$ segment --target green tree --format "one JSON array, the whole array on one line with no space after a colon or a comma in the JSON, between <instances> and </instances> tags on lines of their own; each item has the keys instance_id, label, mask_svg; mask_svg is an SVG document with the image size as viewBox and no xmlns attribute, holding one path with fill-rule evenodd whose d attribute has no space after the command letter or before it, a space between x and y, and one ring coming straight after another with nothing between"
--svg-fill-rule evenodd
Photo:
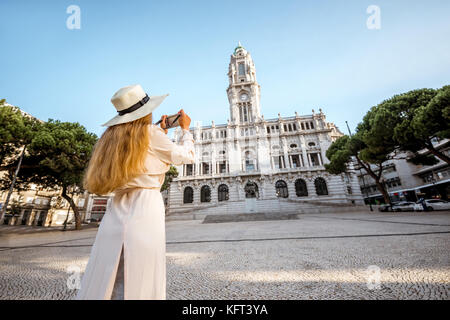
<instances>
[{"instance_id":1,"label":"green tree","mask_svg":"<svg viewBox=\"0 0 450 320\"><path fill-rule=\"evenodd\" d=\"M61 196L68 201L74 213L76 230L81 228L81 217L77 207L68 192L68 188L77 186L82 191L82 177L87 166L94 145L97 140L97 135L87 132L85 128L78 123L65 122L61 122L57 120L49 119L49 121L43 124L40 130L33 139L28 147L28 153L24 158L24 169L20 171L19 177L29 183L34 183L46 188L61 189Z\"/></svg>"},{"instance_id":2,"label":"green tree","mask_svg":"<svg viewBox=\"0 0 450 320\"><path fill-rule=\"evenodd\" d=\"M354 158L358 164L375 182L377 188L383 196L386 203L391 203L390 198L383 180L383 168L387 161L401 158L402 156L397 153L397 145L393 138L391 133L387 129L376 124L382 123L381 119L389 119L385 111L378 106L374 106L367 112L362 121L357 127L356 134L349 138L341 137L332 144L326 154L331 163L325 166L328 172L336 174L344 172L347 168L347 164ZM387 127L391 124L385 123Z\"/></svg>"},{"instance_id":3,"label":"green tree","mask_svg":"<svg viewBox=\"0 0 450 320\"><path fill-rule=\"evenodd\" d=\"M4 171L0 179L0 189L3 190L9 189L6 200L0 211L0 224L3 223L4 215L8 206L9 200L14 188L20 190L25 188L21 181L17 181L17 174L20 170L23 157L25 155L27 146L31 141L35 133L39 130L40 122L36 119L24 113L18 108L13 106L7 105L4 98L0 102L0 171Z\"/></svg>"},{"instance_id":4,"label":"green tree","mask_svg":"<svg viewBox=\"0 0 450 320\"><path fill-rule=\"evenodd\" d=\"M383 166L386 161L396 159L404 159L417 164L430 165L438 162L435 156L449 163L449 157L433 147L432 138L450 138L450 86L445 86L440 89L421 89L394 96L373 107L367 112L362 121L357 127L356 134L352 137L342 137L336 140L327 151L327 156L330 161L326 166L327 171L336 174L341 173L347 170L347 166L353 157L362 168L372 177L387 203L391 202L382 179ZM423 149L428 149L432 155L424 155L417 152Z\"/></svg>"},{"instance_id":5,"label":"green tree","mask_svg":"<svg viewBox=\"0 0 450 320\"><path fill-rule=\"evenodd\" d=\"M450 164L450 158L440 151L435 148L432 142L433 138L438 138L442 139L450 137L450 86L445 86L440 89L423 89L413 90L393 97L384 101L378 105L376 111L378 116L372 124L377 132L383 132L383 135L390 136L396 146L398 151L408 151L413 153L407 159L413 163L430 165L439 162L434 158L436 157ZM430 155L424 155L417 152L423 149L429 149Z\"/></svg>"},{"instance_id":6,"label":"green tree","mask_svg":"<svg viewBox=\"0 0 450 320\"><path fill-rule=\"evenodd\" d=\"M3 98L0 102L0 169L5 170L11 170L13 162L16 162L24 146L30 143L40 124L38 120L30 116L23 114L22 113L19 108L12 106L6 105L6 102Z\"/></svg>"},{"instance_id":7,"label":"green tree","mask_svg":"<svg viewBox=\"0 0 450 320\"><path fill-rule=\"evenodd\" d=\"M385 159L379 155L376 155L368 149L367 145L362 139L363 134L361 130L351 137L345 135L337 139L327 150L326 155L330 162L329 164L325 164L325 167L328 172L332 174L339 174L345 172L349 169L349 165L355 160L361 168L363 168L368 175L372 177L375 182L378 189L381 193L386 203L391 203L390 198L383 182L382 183L383 163L389 159L385 153Z\"/></svg>"},{"instance_id":8,"label":"green tree","mask_svg":"<svg viewBox=\"0 0 450 320\"><path fill-rule=\"evenodd\" d=\"M178 174L177 168L171 165L169 169L165 174L165 177L164 182L161 188L161 191L163 191L169 188L171 181L172 183L173 178L177 177L179 173Z\"/></svg>"}]
</instances>

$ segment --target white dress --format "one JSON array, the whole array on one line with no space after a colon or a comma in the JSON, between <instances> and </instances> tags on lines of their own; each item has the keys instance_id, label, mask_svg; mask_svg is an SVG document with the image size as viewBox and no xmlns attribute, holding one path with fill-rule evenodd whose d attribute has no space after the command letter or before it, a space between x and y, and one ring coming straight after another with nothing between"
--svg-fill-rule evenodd
<instances>
[{"instance_id":1,"label":"white dress","mask_svg":"<svg viewBox=\"0 0 450 320\"><path fill-rule=\"evenodd\" d=\"M165 210L160 188L164 180L165 172L170 168L170 164L177 165L194 162L194 146L192 134L188 130L183 130L183 134L178 144L172 142L161 128L150 124L150 140L146 163L146 171L142 174L114 192L114 197L108 202L106 211L99 227L87 266L81 282L81 288L78 293L76 299L110 299L116 282L115 299L119 298L123 286L123 299L156 299L161 300L166 298ZM123 281L115 281L121 255L123 247ZM117 279L121 279L120 274Z\"/></svg>"}]
</instances>

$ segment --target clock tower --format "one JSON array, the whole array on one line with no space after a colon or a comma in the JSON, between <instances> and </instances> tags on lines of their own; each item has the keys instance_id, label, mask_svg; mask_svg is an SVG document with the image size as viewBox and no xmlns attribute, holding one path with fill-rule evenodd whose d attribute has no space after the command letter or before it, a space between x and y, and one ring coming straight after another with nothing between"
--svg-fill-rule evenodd
<instances>
[{"instance_id":1,"label":"clock tower","mask_svg":"<svg viewBox=\"0 0 450 320\"><path fill-rule=\"evenodd\" d=\"M230 106L230 111L231 123L236 124L247 124L255 122L261 118L260 109L260 86L257 82L256 77L256 72L254 63L250 54L239 42L232 55L230 60L228 76L229 80L229 85L227 89L228 98Z\"/></svg>"}]
</instances>

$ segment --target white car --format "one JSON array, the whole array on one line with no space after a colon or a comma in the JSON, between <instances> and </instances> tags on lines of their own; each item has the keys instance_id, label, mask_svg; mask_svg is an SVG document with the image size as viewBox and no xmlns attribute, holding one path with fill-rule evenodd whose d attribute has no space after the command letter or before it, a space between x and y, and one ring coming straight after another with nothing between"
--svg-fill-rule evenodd
<instances>
[{"instance_id":1,"label":"white car","mask_svg":"<svg viewBox=\"0 0 450 320\"><path fill-rule=\"evenodd\" d=\"M425 202L428 209L428 211L439 210L450 210L450 204L448 201L437 199L426 199Z\"/></svg>"},{"instance_id":2,"label":"white car","mask_svg":"<svg viewBox=\"0 0 450 320\"><path fill-rule=\"evenodd\" d=\"M415 209L415 204L414 202L402 201L404 202L400 202L393 204L392 209L394 211L400 212L401 211L414 211Z\"/></svg>"}]
</instances>

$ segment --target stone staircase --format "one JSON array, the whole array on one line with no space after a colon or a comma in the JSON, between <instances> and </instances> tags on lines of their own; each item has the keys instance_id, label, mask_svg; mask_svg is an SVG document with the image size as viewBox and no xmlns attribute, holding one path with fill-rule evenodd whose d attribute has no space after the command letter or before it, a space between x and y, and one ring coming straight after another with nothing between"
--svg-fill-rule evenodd
<instances>
[{"instance_id":1,"label":"stone staircase","mask_svg":"<svg viewBox=\"0 0 450 320\"><path fill-rule=\"evenodd\" d=\"M166 217L166 221L175 220L196 220L203 219L208 216L213 216L217 215L226 216L236 216L228 219L248 219L257 218L265 219L275 212L282 215L291 214L322 213L357 212L363 212L368 211L368 207L344 202L342 199L337 198L332 201L308 200L303 200L275 198L262 202L258 202L257 211L250 213L246 212L245 204L245 200L237 201L231 201L203 204L186 208L177 208L174 210L170 210ZM229 218L216 218L219 219L227 219ZM281 220L285 216L280 216Z\"/></svg>"}]
</instances>

